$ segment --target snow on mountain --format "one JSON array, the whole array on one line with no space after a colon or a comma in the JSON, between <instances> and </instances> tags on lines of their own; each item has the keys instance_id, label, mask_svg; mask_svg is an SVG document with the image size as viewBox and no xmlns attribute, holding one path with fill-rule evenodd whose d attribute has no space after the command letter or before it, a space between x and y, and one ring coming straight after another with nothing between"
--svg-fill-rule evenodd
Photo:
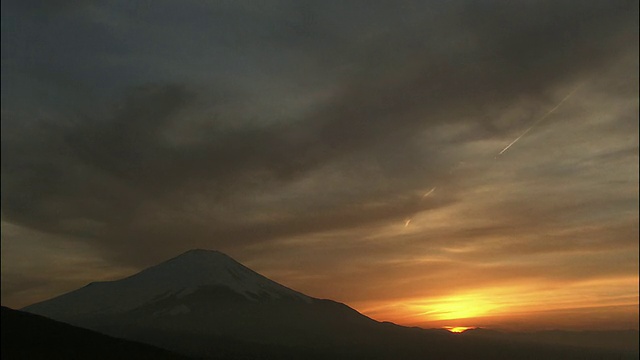
<instances>
[{"instance_id":1,"label":"snow on mountain","mask_svg":"<svg viewBox=\"0 0 640 360\"><path fill-rule=\"evenodd\" d=\"M228 288L252 301L259 299L291 299L308 303L314 301L312 298L274 282L242 265L223 253L207 250L195 249L121 280L105 282L95 282L74 291L44 302L28 306L23 310L60 319L73 319L77 317L87 317L121 313L158 300L174 295L180 298L204 287L213 286L220 286ZM170 310L173 314L189 312L188 308L184 307Z\"/></svg>"}]
</instances>

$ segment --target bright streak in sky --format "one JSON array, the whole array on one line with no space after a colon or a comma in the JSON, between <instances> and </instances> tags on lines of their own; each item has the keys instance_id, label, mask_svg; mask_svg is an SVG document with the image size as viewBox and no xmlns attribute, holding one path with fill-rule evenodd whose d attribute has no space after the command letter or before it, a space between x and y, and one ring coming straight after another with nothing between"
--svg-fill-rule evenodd
<instances>
[{"instance_id":1,"label":"bright streak in sky","mask_svg":"<svg viewBox=\"0 0 640 360\"><path fill-rule=\"evenodd\" d=\"M420 199L421 201L425 198L432 194L436 189L436 187L434 187L429 190L429 191L422 195L421 199ZM407 228L413 219L413 217L412 217L406 220L405 221L404 227Z\"/></svg>"},{"instance_id":2,"label":"bright streak in sky","mask_svg":"<svg viewBox=\"0 0 640 360\"><path fill-rule=\"evenodd\" d=\"M434 187L422 196L423 199L427 197L433 193L436 189L436 187Z\"/></svg>"},{"instance_id":3,"label":"bright streak in sky","mask_svg":"<svg viewBox=\"0 0 640 360\"><path fill-rule=\"evenodd\" d=\"M579 89L582 85L575 88L564 98L554 107L546 113L546 114L536 121L519 136L505 147L502 151L500 151L498 155L502 155L505 152L518 141L530 131L539 123L545 119L550 115L556 110Z\"/></svg>"}]
</instances>

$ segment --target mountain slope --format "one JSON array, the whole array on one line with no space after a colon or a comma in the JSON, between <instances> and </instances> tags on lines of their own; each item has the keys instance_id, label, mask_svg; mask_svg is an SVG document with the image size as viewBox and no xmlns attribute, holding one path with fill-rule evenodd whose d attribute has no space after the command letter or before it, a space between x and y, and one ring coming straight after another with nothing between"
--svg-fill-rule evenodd
<instances>
[{"instance_id":1,"label":"mountain slope","mask_svg":"<svg viewBox=\"0 0 640 360\"><path fill-rule=\"evenodd\" d=\"M7 308L3 306L1 310L1 353L2 359L129 359L179 360L188 358L155 347L103 335L89 330L83 329L35 315Z\"/></svg>"}]
</instances>

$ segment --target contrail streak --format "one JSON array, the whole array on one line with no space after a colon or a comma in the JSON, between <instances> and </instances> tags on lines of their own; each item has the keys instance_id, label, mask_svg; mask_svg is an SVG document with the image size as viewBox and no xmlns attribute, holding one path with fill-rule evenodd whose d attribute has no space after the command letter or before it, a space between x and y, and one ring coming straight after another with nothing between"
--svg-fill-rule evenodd
<instances>
[{"instance_id":1,"label":"contrail streak","mask_svg":"<svg viewBox=\"0 0 640 360\"><path fill-rule=\"evenodd\" d=\"M432 194L436 189L436 187L431 188L430 190L421 196L420 202L425 198ZM417 214L415 214L410 218L405 220L404 228L408 227L411 222L415 216Z\"/></svg>"},{"instance_id":2,"label":"contrail streak","mask_svg":"<svg viewBox=\"0 0 640 360\"><path fill-rule=\"evenodd\" d=\"M527 129L519 136L505 147L502 151L500 151L498 155L501 155L506 151L513 145L518 141L525 135L534 127L535 123Z\"/></svg>"},{"instance_id":3,"label":"contrail streak","mask_svg":"<svg viewBox=\"0 0 640 360\"><path fill-rule=\"evenodd\" d=\"M423 195L422 198L423 199L427 197L436 190L436 187L433 187L433 188Z\"/></svg>"},{"instance_id":4,"label":"contrail streak","mask_svg":"<svg viewBox=\"0 0 640 360\"><path fill-rule=\"evenodd\" d=\"M505 147L505 148L500 151L498 155L502 155L505 152L518 141L530 131L539 123L545 119L555 111L581 87L584 85L582 84L573 89L570 93L566 96L554 107L547 112L547 113L537 120L519 136Z\"/></svg>"}]
</instances>

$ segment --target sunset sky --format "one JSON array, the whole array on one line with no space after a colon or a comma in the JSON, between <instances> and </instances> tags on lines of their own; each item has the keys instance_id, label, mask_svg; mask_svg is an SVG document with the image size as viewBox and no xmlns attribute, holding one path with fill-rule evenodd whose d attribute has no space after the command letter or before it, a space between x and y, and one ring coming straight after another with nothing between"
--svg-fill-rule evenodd
<instances>
[{"instance_id":1,"label":"sunset sky","mask_svg":"<svg viewBox=\"0 0 640 360\"><path fill-rule=\"evenodd\" d=\"M15 1L2 1L2 305L18 308L73 290L92 281L119 279L193 248L218 249L273 280L312 296L340 301L377 320L424 327L479 326L505 329L637 329L639 298L638 1L246 1Z\"/></svg>"}]
</instances>

